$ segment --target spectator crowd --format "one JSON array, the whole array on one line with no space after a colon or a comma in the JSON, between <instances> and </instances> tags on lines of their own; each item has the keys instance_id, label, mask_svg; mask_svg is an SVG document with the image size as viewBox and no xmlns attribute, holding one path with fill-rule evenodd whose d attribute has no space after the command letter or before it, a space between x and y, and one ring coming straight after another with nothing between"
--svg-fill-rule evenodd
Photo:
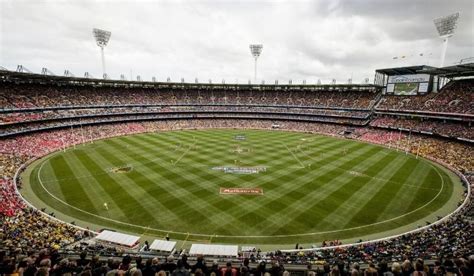
<instances>
[{"instance_id":1,"label":"spectator crowd","mask_svg":"<svg viewBox=\"0 0 474 276\"><path fill-rule=\"evenodd\" d=\"M411 118L403 118L392 116L383 116L373 119L370 123L370 125L375 127L398 128L409 129L407 130L422 132L427 132L437 134L444 136L457 137L474 140L474 133L471 126L470 127L469 122L449 121L429 119Z\"/></svg>"},{"instance_id":2,"label":"spectator crowd","mask_svg":"<svg viewBox=\"0 0 474 276\"><path fill-rule=\"evenodd\" d=\"M407 96L389 95L383 96L376 106L376 110L387 110L406 111L440 113L465 114L474 114L474 83L473 79L463 80L453 81L449 83L438 93L430 93L427 95Z\"/></svg>"},{"instance_id":3,"label":"spectator crowd","mask_svg":"<svg viewBox=\"0 0 474 276\"><path fill-rule=\"evenodd\" d=\"M289 276L291 272L299 275L330 276L342 275L359 276L397 275L418 276L451 275L472 276L474 269L474 256L470 255L466 258L452 256L436 260L429 263L420 258L412 258L405 256L398 261L379 259L362 264L354 260L350 262L339 258L332 261L327 261L321 257L316 262L305 262L305 266L298 267L276 258L280 254L275 254L273 259L242 258L238 261L219 262L215 260L207 260L201 255L190 258L185 254L175 256L171 255L167 257L139 256L126 255L120 258L112 257L106 259L96 255L89 255L85 252L81 252L77 257L62 256L56 249L52 248L20 254L8 255L0 252L0 275L19 275L23 276L36 275L76 275L109 276L116 275L123 276L127 275L134 276L164 276L168 275L177 276L248 276L252 275L267 276Z\"/></svg>"},{"instance_id":4,"label":"spectator crowd","mask_svg":"<svg viewBox=\"0 0 474 276\"><path fill-rule=\"evenodd\" d=\"M93 231L78 228L54 219L54 214L46 214L27 205L16 191L21 188L21 179L16 183L14 177L18 169L30 160L73 145L121 135L179 129L222 128L281 129L345 137L380 144L437 160L463 173L472 182L474 171L473 146L467 143L380 128L386 125L472 139L470 126L458 123L385 117L378 117L370 123L373 128L363 127L361 121L377 101L377 93L370 91L226 91L176 90L151 92L146 89L123 89L91 87L60 87L35 84L7 84L0 87L0 105L3 109L1 134L76 124L75 127L39 131L3 138L0 142L0 274L37 275L144 275L187 275L191 274L232 276L256 274L284 275L289 272L283 268L290 264L310 265L304 270L310 275L416 275L473 275L473 197L468 198L466 207L448 219L427 229L388 240L345 247L332 243L335 247L312 250L299 249L289 252L253 252L248 260L240 260L238 264L206 264L200 256L191 266L182 255L176 263L172 257L162 261L154 257L144 261L140 258L125 256L120 262L115 259L103 260L82 254L80 258L63 257L61 253L68 246L94 235ZM451 84L438 94L412 97L396 101L390 96L383 96L376 109L415 110L472 114L472 81L460 81ZM58 108L60 110L19 111L28 108ZM198 115L204 110L229 115ZM426 266L424 259L436 260L433 266ZM358 263L369 264L362 272ZM103 121L108 124L91 124ZM83 116L78 123L77 116ZM48 122L44 119L58 119Z\"/></svg>"},{"instance_id":5,"label":"spectator crowd","mask_svg":"<svg viewBox=\"0 0 474 276\"><path fill-rule=\"evenodd\" d=\"M113 107L117 106L136 105L140 106L147 105L176 105L181 104L212 105L237 105L302 106L366 109L370 109L376 102L377 93L373 88L362 91L356 90L277 90L273 89L265 90L240 89L236 90L231 90L219 88L213 89L206 89L180 88L174 89L140 88L103 87L81 86L72 86L68 87L51 85L35 84L4 83L0 89L0 106L5 109L49 108L54 107L103 106Z\"/></svg>"}]
</instances>

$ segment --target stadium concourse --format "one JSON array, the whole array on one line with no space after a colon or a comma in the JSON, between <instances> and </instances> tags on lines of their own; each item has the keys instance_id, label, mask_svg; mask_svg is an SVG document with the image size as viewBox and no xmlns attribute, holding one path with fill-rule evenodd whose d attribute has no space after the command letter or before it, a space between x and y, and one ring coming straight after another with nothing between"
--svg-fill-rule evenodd
<instances>
[{"instance_id":1,"label":"stadium concourse","mask_svg":"<svg viewBox=\"0 0 474 276\"><path fill-rule=\"evenodd\" d=\"M16 191L21 189L21 179L15 179L18 170L30 160L67 147L93 140L129 134L180 129L235 128L242 129L280 129L324 134L391 146L432 159L463 174L466 186L474 180L473 137L472 129L474 98L474 79L452 80L437 93L412 96L385 95L378 85L277 86L155 84L76 79L1 71L0 91L1 121L0 161L1 176L0 212L1 220L0 244L2 261L0 274L45 272L49 270L51 274L78 273L101 275L108 273L126 273L136 275L172 272L176 269L200 275L222 274L227 271L243 275L268 273L279 276L289 270L300 271L313 275L359 275L362 271L358 263L364 263L365 273L373 275L389 272L398 275L409 275L415 271L424 271L430 275L460 274L471 276L474 268L473 198L467 186L463 208L445 220L419 231L384 240L345 246L338 241L326 241L316 249L301 248L297 245L296 250L265 252L255 249L247 253L243 252L229 264L221 265L225 258L215 256L205 261L200 257L188 257L179 250L166 257L148 252L145 244L142 252L124 250L118 247L82 243L97 235L92 231L53 219L55 214L27 205ZM121 257L117 259L104 260L106 257Z\"/></svg>"}]
</instances>

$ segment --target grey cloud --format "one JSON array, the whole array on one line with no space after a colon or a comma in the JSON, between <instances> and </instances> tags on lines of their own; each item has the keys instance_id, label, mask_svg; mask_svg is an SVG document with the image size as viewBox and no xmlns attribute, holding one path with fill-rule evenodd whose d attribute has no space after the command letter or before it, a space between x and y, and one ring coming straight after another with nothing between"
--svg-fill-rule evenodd
<instances>
[{"instance_id":1,"label":"grey cloud","mask_svg":"<svg viewBox=\"0 0 474 276\"><path fill-rule=\"evenodd\" d=\"M130 1L62 1L6 0L0 2L0 65L13 69L20 63L37 72L44 66L59 74L66 68L81 76L85 70L100 77L100 55L91 33L93 26L112 31L112 37L106 49L108 74L116 78L121 74L129 75L130 70L146 79L156 76L162 81L167 78L193 80L195 76L202 80L212 79L219 82L224 78L231 81L245 82L253 76L253 61L248 48L249 43L264 43L264 50L258 62L260 77L272 82L276 79L283 81L305 79L314 83L319 78L328 81L334 77L340 80L347 80L352 74L356 81L373 75L375 69L426 62L436 63L441 43L432 24L433 18L461 10L461 18L458 30L450 40L447 58L447 65L467 56L474 56L474 25L472 1L466 0L443 1L439 0L423 0L419 1L399 0L382 1L378 0L262 1ZM432 53L431 60L417 56L421 52ZM407 59L394 61L392 56L407 55Z\"/></svg>"}]
</instances>

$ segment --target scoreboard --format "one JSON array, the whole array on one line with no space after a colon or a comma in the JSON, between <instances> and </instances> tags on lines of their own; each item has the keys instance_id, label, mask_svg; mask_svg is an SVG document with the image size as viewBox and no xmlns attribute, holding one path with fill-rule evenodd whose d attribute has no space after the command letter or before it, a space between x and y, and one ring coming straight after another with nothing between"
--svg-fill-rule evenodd
<instances>
[{"instance_id":1,"label":"scoreboard","mask_svg":"<svg viewBox=\"0 0 474 276\"><path fill-rule=\"evenodd\" d=\"M402 95L413 95L424 94L428 92L430 87L431 79L431 75L427 74L409 74L407 75L393 75L388 77L386 92L389 94Z\"/></svg>"}]
</instances>

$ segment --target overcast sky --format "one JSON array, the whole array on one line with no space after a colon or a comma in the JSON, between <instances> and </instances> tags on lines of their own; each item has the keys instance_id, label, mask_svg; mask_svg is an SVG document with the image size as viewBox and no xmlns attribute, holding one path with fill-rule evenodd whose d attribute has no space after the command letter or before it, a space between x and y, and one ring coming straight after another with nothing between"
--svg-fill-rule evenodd
<instances>
[{"instance_id":1,"label":"overcast sky","mask_svg":"<svg viewBox=\"0 0 474 276\"><path fill-rule=\"evenodd\" d=\"M272 83L277 79L283 84L291 79L295 82L317 83L318 78L327 83L334 77L340 84L352 76L355 82L361 82L368 76L372 82L375 69L423 64L438 66L442 43L431 20L459 11L461 15L455 35L450 39L445 65L450 65L463 58L474 57L474 0L383 0L255 1L80 1L0 0L0 66L15 70L18 63L35 72L40 72L42 67L46 67L59 76L66 68L77 76L82 76L86 70L96 77L101 75L100 52L92 36L92 29L96 27L111 31L112 35L109 43L105 50L107 72L111 78L118 79L121 73L127 77L141 75L143 80L150 80L153 75L162 82L168 77L177 82L182 78L193 83L196 76L202 83L207 80L245 83L253 77L253 59L250 54L249 43L260 43L264 45L262 54L258 61L259 82L263 79Z\"/></svg>"}]
</instances>

